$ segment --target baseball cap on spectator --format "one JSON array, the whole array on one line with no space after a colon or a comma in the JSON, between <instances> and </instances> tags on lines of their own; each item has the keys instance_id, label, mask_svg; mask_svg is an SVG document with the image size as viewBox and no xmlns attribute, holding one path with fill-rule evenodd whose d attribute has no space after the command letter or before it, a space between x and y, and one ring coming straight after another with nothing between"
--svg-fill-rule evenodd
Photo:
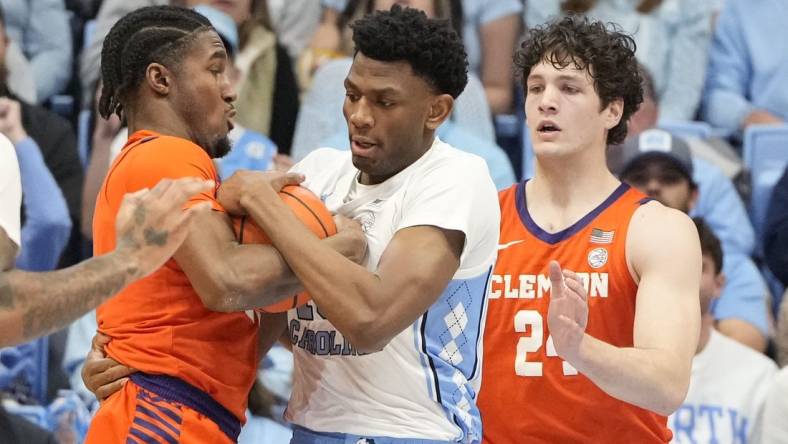
<instances>
[{"instance_id":1,"label":"baseball cap on spectator","mask_svg":"<svg viewBox=\"0 0 788 444\"><path fill-rule=\"evenodd\" d=\"M635 169L644 166L649 160L660 160L666 165L678 171L694 185L692 156L688 145L684 140L674 137L669 133L660 129L651 129L643 132L636 137L629 138L620 146L614 147L612 167L620 177L625 177Z\"/></svg>"},{"instance_id":2,"label":"baseball cap on spectator","mask_svg":"<svg viewBox=\"0 0 788 444\"><path fill-rule=\"evenodd\" d=\"M238 30L235 22L230 16L216 8L202 4L194 7L193 10L204 16L209 20L224 44L230 58L234 57L238 52L239 41Z\"/></svg>"}]
</instances>

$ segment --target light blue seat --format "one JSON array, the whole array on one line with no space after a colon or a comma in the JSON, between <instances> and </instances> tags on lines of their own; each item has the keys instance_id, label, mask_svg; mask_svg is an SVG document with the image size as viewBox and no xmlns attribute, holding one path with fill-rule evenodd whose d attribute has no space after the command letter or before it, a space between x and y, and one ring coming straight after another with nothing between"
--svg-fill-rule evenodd
<instances>
[{"instance_id":1,"label":"light blue seat","mask_svg":"<svg viewBox=\"0 0 788 444\"><path fill-rule=\"evenodd\" d=\"M788 125L773 126L769 125L754 125L746 129L744 134L743 153L744 164L749 172L750 198L748 210L756 233L756 255L763 257L763 252L762 240L765 221L773 188L784 172L788 161ZM776 312L782 297L784 289L781 284L765 266L763 273L773 297L772 311Z\"/></svg>"},{"instance_id":2,"label":"light blue seat","mask_svg":"<svg viewBox=\"0 0 788 444\"><path fill-rule=\"evenodd\" d=\"M713 129L708 123L699 121L659 121L658 127L672 134L672 135L684 138L691 138L706 139L712 136Z\"/></svg>"},{"instance_id":3,"label":"light blue seat","mask_svg":"<svg viewBox=\"0 0 788 444\"><path fill-rule=\"evenodd\" d=\"M756 249L759 255L762 251L761 243L766 215L773 187L782 175L788 162L788 125L774 126L765 126L758 125L747 128L744 134L743 155L744 163L750 174L750 183L751 191L749 205L749 212L756 233L757 245Z\"/></svg>"}]
</instances>

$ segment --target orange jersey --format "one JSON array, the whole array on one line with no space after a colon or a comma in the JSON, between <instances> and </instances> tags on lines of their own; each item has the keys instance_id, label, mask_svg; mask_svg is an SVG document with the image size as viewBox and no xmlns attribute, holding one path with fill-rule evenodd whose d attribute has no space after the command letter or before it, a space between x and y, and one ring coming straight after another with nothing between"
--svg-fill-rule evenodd
<instances>
[{"instance_id":1,"label":"orange jersey","mask_svg":"<svg viewBox=\"0 0 788 444\"><path fill-rule=\"evenodd\" d=\"M547 324L550 287L547 264L555 258L563 268L578 272L589 294L587 334L618 347L632 347L637 287L627 265L625 247L629 223L636 208L649 199L624 183L602 204L571 227L557 233L548 233L539 228L528 214L525 198L525 184L521 183L499 193L501 220L499 255L491 282L484 340L483 378L479 398L483 424L484 442L490 444L522 443L635 443L668 442L671 437L665 417L611 397L557 356Z\"/></svg>"},{"instance_id":2,"label":"orange jersey","mask_svg":"<svg viewBox=\"0 0 788 444\"><path fill-rule=\"evenodd\" d=\"M243 422L248 393L256 376L258 322L244 313L218 313L207 309L174 259L170 259L165 265L151 275L131 285L97 309L98 329L113 338L107 348L108 355L126 365L151 375L168 375L179 379L205 392ZM162 178L196 177L220 182L213 162L204 150L187 140L140 130L133 134L110 168L97 199L94 220L94 253L98 255L111 251L115 245L115 217L124 195L147 187L152 189ZM215 191L194 196L186 207L205 201L211 202L214 211L224 211L215 199Z\"/></svg>"}]
</instances>

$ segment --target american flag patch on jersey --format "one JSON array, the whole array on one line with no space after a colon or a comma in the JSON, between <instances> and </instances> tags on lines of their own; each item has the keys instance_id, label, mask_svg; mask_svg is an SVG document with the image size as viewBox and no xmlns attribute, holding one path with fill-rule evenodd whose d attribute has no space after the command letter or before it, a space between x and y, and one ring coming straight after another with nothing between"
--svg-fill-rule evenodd
<instances>
[{"instance_id":1,"label":"american flag patch on jersey","mask_svg":"<svg viewBox=\"0 0 788 444\"><path fill-rule=\"evenodd\" d=\"M598 244L608 244L612 243L614 236L615 231L604 231L600 229L593 228L591 233L590 242Z\"/></svg>"}]
</instances>

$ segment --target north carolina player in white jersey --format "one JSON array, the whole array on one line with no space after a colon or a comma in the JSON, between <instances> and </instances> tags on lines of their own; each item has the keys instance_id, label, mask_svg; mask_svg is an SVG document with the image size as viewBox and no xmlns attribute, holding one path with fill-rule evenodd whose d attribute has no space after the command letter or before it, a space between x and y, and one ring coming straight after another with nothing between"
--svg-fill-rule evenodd
<instances>
[{"instance_id":1,"label":"north carolina player in white jersey","mask_svg":"<svg viewBox=\"0 0 788 444\"><path fill-rule=\"evenodd\" d=\"M481 335L485 314L485 295L496 253L500 217L495 188L482 158L455 149L435 138L435 130L447 117L467 80L466 56L460 39L444 21L429 20L423 12L397 7L370 15L353 24L356 54L345 84L347 92L344 108L352 144L351 152L319 148L292 169L306 177L303 184L323 199L330 210L357 221L365 232L369 251L363 267L327 249L302 227L264 179L252 173L236 175L224 184L219 199L229 209L241 206L256 218L314 300L288 314L288 333L295 357L294 388L285 418L295 425L293 443L479 443L482 435L480 415L475 403L481 372Z\"/></svg>"}]
</instances>

